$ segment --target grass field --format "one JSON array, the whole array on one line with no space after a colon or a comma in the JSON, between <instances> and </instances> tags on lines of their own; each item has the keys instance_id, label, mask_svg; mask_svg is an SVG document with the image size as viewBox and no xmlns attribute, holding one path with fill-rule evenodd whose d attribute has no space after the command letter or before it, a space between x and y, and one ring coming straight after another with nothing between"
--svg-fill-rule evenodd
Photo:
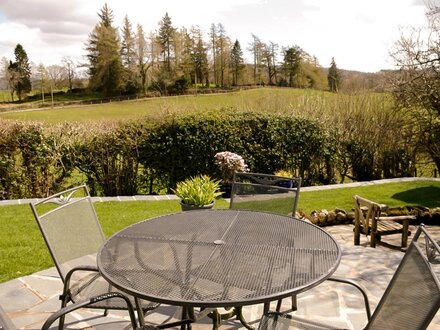
<instances>
[{"instance_id":1,"label":"grass field","mask_svg":"<svg viewBox=\"0 0 440 330\"><path fill-rule=\"evenodd\" d=\"M366 110L370 107L377 107L381 109L390 105L388 96L384 94L371 94L359 96L340 95L332 93L319 91L287 88L259 88L224 94L214 94L191 96L163 97L101 104L96 105L73 106L51 109L38 109L0 113L0 119L43 121L51 123L70 122L77 121L118 120L135 119L141 116L145 116L153 118L159 118L176 113L204 111L218 111L222 109L232 109L238 111L288 112L300 113L305 116L320 117L326 116L335 117L343 111L356 111L360 109Z\"/></svg>"},{"instance_id":2,"label":"grass field","mask_svg":"<svg viewBox=\"0 0 440 330\"><path fill-rule=\"evenodd\" d=\"M29 206L25 205L0 206L0 282L2 282L47 268L53 265ZM349 211L353 208L352 195L357 194L381 203L385 203L390 206L421 205L432 208L440 206L440 181L416 181L412 182L393 183L351 188L345 188L308 192L302 192L299 199L298 209L302 209L309 214L314 210L343 208ZM106 237L133 223L156 216L180 211L178 200L167 200L169 201L107 202L100 202L94 204ZM228 203L221 199L216 201L216 208L228 208Z\"/></svg>"}]
</instances>

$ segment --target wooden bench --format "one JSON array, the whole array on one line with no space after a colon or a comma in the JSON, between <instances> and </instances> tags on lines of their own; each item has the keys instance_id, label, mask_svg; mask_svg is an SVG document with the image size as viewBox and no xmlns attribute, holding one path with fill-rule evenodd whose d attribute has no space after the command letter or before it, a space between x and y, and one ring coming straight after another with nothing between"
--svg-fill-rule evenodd
<instances>
[{"instance_id":1,"label":"wooden bench","mask_svg":"<svg viewBox=\"0 0 440 330\"><path fill-rule=\"evenodd\" d=\"M409 221L417 219L414 215L392 216L387 216L383 212L387 209L387 205L376 203L356 195L354 196L355 208L355 217L354 240L355 245L360 245L360 234L362 233L370 237L370 246L373 247L378 243L394 248L404 249L407 247L408 237L410 235L409 226ZM394 234L400 234L402 235L400 247L398 246L387 243L381 241L382 236L387 235L392 235Z\"/></svg>"}]
</instances>

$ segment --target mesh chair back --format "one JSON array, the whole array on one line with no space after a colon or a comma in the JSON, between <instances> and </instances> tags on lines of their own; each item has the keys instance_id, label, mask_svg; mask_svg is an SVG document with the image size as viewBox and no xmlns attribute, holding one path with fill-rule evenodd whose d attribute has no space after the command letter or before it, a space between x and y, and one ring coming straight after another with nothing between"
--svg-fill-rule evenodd
<instances>
[{"instance_id":1,"label":"mesh chair back","mask_svg":"<svg viewBox=\"0 0 440 330\"><path fill-rule=\"evenodd\" d=\"M440 285L436 275L432 269L417 241L422 231L424 233L427 240L433 241L422 225L420 226L414 237L414 238L376 309L366 329L385 329L390 330L394 329L398 330L413 329L426 329L440 306Z\"/></svg>"},{"instance_id":2,"label":"mesh chair back","mask_svg":"<svg viewBox=\"0 0 440 330\"><path fill-rule=\"evenodd\" d=\"M56 266L63 281L68 271L72 268L79 265L87 265L96 266L96 254L105 239L94 208L90 195L86 186L82 185L56 194L36 203L31 203L31 207L38 224Z\"/></svg>"},{"instance_id":3,"label":"mesh chair back","mask_svg":"<svg viewBox=\"0 0 440 330\"><path fill-rule=\"evenodd\" d=\"M266 211L284 214L291 214L295 216L301 184L301 178L294 178L271 175L267 174L237 172L234 175L233 186L232 184L230 207L232 209L240 209Z\"/></svg>"}]
</instances>

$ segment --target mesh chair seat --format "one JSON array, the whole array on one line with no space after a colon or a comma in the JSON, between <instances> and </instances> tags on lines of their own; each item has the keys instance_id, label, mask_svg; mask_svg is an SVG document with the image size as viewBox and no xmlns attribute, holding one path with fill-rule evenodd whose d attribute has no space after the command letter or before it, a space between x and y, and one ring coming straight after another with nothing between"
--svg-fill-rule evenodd
<instances>
[{"instance_id":1,"label":"mesh chair seat","mask_svg":"<svg viewBox=\"0 0 440 330\"><path fill-rule=\"evenodd\" d=\"M112 286L98 273L88 273L87 275L83 276L77 281L71 282L70 289L70 297L73 302L86 300L91 297L98 296L111 292L116 292L120 293L122 292ZM88 306L88 308L117 309L123 310L127 308L126 303L120 299L109 299L107 300L102 300ZM145 312L158 307L159 304L143 300L139 300L142 310ZM132 304L135 305L135 301L132 296L128 296Z\"/></svg>"}]
</instances>

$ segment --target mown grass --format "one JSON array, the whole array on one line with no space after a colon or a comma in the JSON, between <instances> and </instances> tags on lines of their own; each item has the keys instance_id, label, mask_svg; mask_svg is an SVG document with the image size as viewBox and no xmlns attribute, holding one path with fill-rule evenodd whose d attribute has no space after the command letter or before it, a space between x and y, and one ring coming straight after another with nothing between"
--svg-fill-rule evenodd
<instances>
[{"instance_id":1,"label":"mown grass","mask_svg":"<svg viewBox=\"0 0 440 330\"><path fill-rule=\"evenodd\" d=\"M309 117L316 117L341 118L341 113L347 113L360 110L367 111L371 108L380 109L389 108L391 104L387 94L344 95L320 91L285 88L258 88L254 89L222 94L215 94L192 96L162 97L132 101L117 102L95 105L73 106L51 109L40 109L0 113L0 119L42 121L50 123L95 121L106 120L120 120L135 119L140 117L161 118L178 113L213 111L220 111L224 109L230 109L238 111L250 111L296 113Z\"/></svg>"},{"instance_id":2,"label":"mown grass","mask_svg":"<svg viewBox=\"0 0 440 330\"><path fill-rule=\"evenodd\" d=\"M50 256L28 205L11 205L0 207L0 282L29 274L53 266ZM418 205L429 207L440 207L440 182L434 181L416 181L412 182L393 183L351 188L345 188L308 192L301 192L298 207L309 214L314 210L341 208L350 211L353 206L352 195L357 194L381 203L385 203L391 206ZM127 226L138 221L161 215L180 211L178 200L169 200L165 201L107 202L94 203L104 232L107 237ZM228 208L228 203L221 199L216 202L216 208Z\"/></svg>"}]
</instances>

